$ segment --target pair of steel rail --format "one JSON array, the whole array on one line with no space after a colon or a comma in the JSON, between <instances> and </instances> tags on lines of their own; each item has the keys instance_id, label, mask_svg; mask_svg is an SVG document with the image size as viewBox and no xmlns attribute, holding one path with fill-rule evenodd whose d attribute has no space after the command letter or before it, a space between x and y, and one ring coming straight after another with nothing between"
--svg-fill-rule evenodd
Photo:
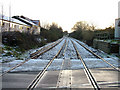
<instances>
[{"instance_id":1,"label":"pair of steel rail","mask_svg":"<svg viewBox=\"0 0 120 90\"><path fill-rule=\"evenodd\" d=\"M74 40L88 51L94 55L96 57L102 60L113 68L117 71L120 72L120 69L117 67L116 67L103 58L95 53L91 50L86 47L82 44L76 40Z\"/></svg>"},{"instance_id":2,"label":"pair of steel rail","mask_svg":"<svg viewBox=\"0 0 120 90\"><path fill-rule=\"evenodd\" d=\"M59 55L64 46L65 46L64 54L67 47L67 43L65 47L66 40L65 42L58 52L53 58L54 59L50 60L43 70L40 72L30 84L27 88L27 90L34 90L32 89L36 88L37 85L44 74L47 69L51 64L55 58ZM78 59L80 59L81 60L85 70L85 73L89 80L95 90L99 90L100 88L94 78L92 74L89 69L80 55L76 46L74 42L72 40L72 43L76 51L76 53L78 57ZM60 86L55 87L57 88Z\"/></svg>"},{"instance_id":3,"label":"pair of steel rail","mask_svg":"<svg viewBox=\"0 0 120 90\"><path fill-rule=\"evenodd\" d=\"M76 51L76 53L78 57L81 61L84 67L85 71L86 74L91 82L92 85L95 90L100 90L100 86L97 84L97 82L89 69L85 62L82 58L74 42L72 41L74 47ZM120 69L117 67L116 67L107 61L103 58L96 54L91 50L86 47L82 44L76 40L74 39L77 43L83 47L88 51L94 55L96 57L102 60L109 65L115 70L119 72L120 72Z\"/></svg>"},{"instance_id":4,"label":"pair of steel rail","mask_svg":"<svg viewBox=\"0 0 120 90\"><path fill-rule=\"evenodd\" d=\"M55 42L51 44L46 47L42 48L39 50L31 54L29 58L28 58L24 61L19 64L18 64L15 66L4 72L0 75L0 77L15 69L20 66L21 66L25 63L32 59L36 59L37 58L44 53L48 51L60 43L63 39L62 37L62 39Z\"/></svg>"},{"instance_id":5,"label":"pair of steel rail","mask_svg":"<svg viewBox=\"0 0 120 90\"><path fill-rule=\"evenodd\" d=\"M58 54L59 55L66 43L66 39L64 43L57 53L47 64L42 71L39 72L39 73L29 85L28 84L27 90L31 90L35 88L36 88L37 85L44 74L45 72L54 60L56 57L57 59Z\"/></svg>"},{"instance_id":6,"label":"pair of steel rail","mask_svg":"<svg viewBox=\"0 0 120 90\"><path fill-rule=\"evenodd\" d=\"M65 49L63 53L63 56L65 52L67 47L66 41L66 39L64 43L58 52L52 59L53 60L50 60L46 66L45 66L43 70L39 72L39 73L32 82L28 85L27 90L31 90L35 88L44 74L45 72L54 60L56 57L57 59L57 57L60 53L62 50L64 46L65 48ZM94 77L91 72L87 66L85 62L82 58L74 42L71 40L72 43L76 51L76 53L78 57L78 59L80 59L84 67L85 74L86 74L90 82L95 90L99 90L100 88L100 87L97 83ZM53 47L47 46L48 49L44 50L46 49L42 49L32 54L30 59L25 60L25 61L20 64L19 64L16 66L7 71L2 74L3 75L20 66L31 59L39 57L40 55L46 52L60 43L63 39L61 40L54 45L55 44L51 44L53 45ZM97 55L86 47L77 41L76 40L74 40L88 51L92 53L92 54L98 58L102 59L104 61L108 64L113 68L118 71L120 70L114 66L99 56ZM66 43L66 47L65 45ZM42 51L44 52L41 52Z\"/></svg>"}]
</instances>

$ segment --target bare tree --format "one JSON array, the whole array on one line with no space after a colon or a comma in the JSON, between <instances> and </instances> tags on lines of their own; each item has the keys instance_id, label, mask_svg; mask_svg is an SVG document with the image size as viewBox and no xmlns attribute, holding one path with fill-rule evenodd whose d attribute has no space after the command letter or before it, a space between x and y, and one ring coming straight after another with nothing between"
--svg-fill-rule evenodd
<instances>
[{"instance_id":1,"label":"bare tree","mask_svg":"<svg viewBox=\"0 0 120 90\"><path fill-rule=\"evenodd\" d=\"M43 24L42 27L46 29L49 29L50 27L50 25L46 23L47 24Z\"/></svg>"},{"instance_id":2,"label":"bare tree","mask_svg":"<svg viewBox=\"0 0 120 90\"><path fill-rule=\"evenodd\" d=\"M72 29L74 32L72 35L74 35L75 38L82 40L92 40L94 35L93 32L95 30L96 26L92 24L89 24L85 21L80 21L78 22L74 25Z\"/></svg>"}]
</instances>

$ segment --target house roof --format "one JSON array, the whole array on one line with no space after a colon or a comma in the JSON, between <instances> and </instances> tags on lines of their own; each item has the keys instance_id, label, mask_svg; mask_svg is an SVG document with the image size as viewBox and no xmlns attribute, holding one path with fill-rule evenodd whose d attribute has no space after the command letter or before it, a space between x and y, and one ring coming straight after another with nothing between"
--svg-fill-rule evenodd
<instances>
[{"instance_id":1,"label":"house roof","mask_svg":"<svg viewBox=\"0 0 120 90\"><path fill-rule=\"evenodd\" d=\"M10 17L4 16L0 14L0 19L3 20L1 19L8 21L14 22L20 24L30 26L39 26L38 21L40 20L32 20L23 16L16 16Z\"/></svg>"},{"instance_id":2,"label":"house roof","mask_svg":"<svg viewBox=\"0 0 120 90\"><path fill-rule=\"evenodd\" d=\"M27 24L20 21L16 19L9 17L5 16L1 17L3 16L1 14L0 17L1 21L2 19L8 21L20 24L24 25L28 25Z\"/></svg>"},{"instance_id":3,"label":"house roof","mask_svg":"<svg viewBox=\"0 0 120 90\"><path fill-rule=\"evenodd\" d=\"M38 25L39 27L40 25L40 21L38 20L32 20L32 22Z\"/></svg>"},{"instance_id":4,"label":"house roof","mask_svg":"<svg viewBox=\"0 0 120 90\"><path fill-rule=\"evenodd\" d=\"M32 21L32 20L23 16L13 16L13 18L15 18L31 26L33 25L36 26L40 26L36 24Z\"/></svg>"}]
</instances>

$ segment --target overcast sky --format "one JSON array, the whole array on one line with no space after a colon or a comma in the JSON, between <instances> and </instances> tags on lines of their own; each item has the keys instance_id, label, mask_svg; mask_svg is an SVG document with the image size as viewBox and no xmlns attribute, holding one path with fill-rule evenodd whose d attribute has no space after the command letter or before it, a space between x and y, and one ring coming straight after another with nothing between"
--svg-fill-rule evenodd
<instances>
[{"instance_id":1,"label":"overcast sky","mask_svg":"<svg viewBox=\"0 0 120 90\"><path fill-rule=\"evenodd\" d=\"M77 21L87 21L87 22L95 24L98 28L103 28L108 27L114 23L116 18L118 17L118 1L120 0L0 0L0 6L4 5L3 6L3 11L6 16L9 16L9 7L11 4L11 16L16 15L23 15L27 17L32 19L36 19L40 20L42 26L43 25L49 23L55 22L59 25L65 30L67 30L70 32L71 29ZM0 12L1 14L1 10Z\"/></svg>"}]
</instances>

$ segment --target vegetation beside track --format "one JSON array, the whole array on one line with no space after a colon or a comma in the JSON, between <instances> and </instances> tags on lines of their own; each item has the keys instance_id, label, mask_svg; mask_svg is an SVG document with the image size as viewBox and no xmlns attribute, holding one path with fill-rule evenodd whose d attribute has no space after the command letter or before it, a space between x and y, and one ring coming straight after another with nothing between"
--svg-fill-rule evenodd
<instances>
[{"instance_id":1,"label":"vegetation beside track","mask_svg":"<svg viewBox=\"0 0 120 90\"><path fill-rule=\"evenodd\" d=\"M10 31L6 32L2 32L2 45L3 43L2 49L2 53L4 53L3 56L12 56L10 55L17 57L21 55L23 53L28 50L37 48L42 46L50 42L56 41L57 40L63 37L64 32L63 31L61 27L54 23L51 26L50 24L48 28L41 27L41 31L40 34L36 35L27 33L22 33L18 31L13 31L15 32Z\"/></svg>"},{"instance_id":2,"label":"vegetation beside track","mask_svg":"<svg viewBox=\"0 0 120 90\"><path fill-rule=\"evenodd\" d=\"M78 21L80 22L75 22L77 23L73 26L72 30L74 31L70 33L70 37L72 37L82 41L91 46L93 45L93 40L96 39L100 39L105 40L114 39L114 26L111 26L107 28L103 29L96 29L96 26L92 24L90 24L84 21Z\"/></svg>"}]
</instances>

